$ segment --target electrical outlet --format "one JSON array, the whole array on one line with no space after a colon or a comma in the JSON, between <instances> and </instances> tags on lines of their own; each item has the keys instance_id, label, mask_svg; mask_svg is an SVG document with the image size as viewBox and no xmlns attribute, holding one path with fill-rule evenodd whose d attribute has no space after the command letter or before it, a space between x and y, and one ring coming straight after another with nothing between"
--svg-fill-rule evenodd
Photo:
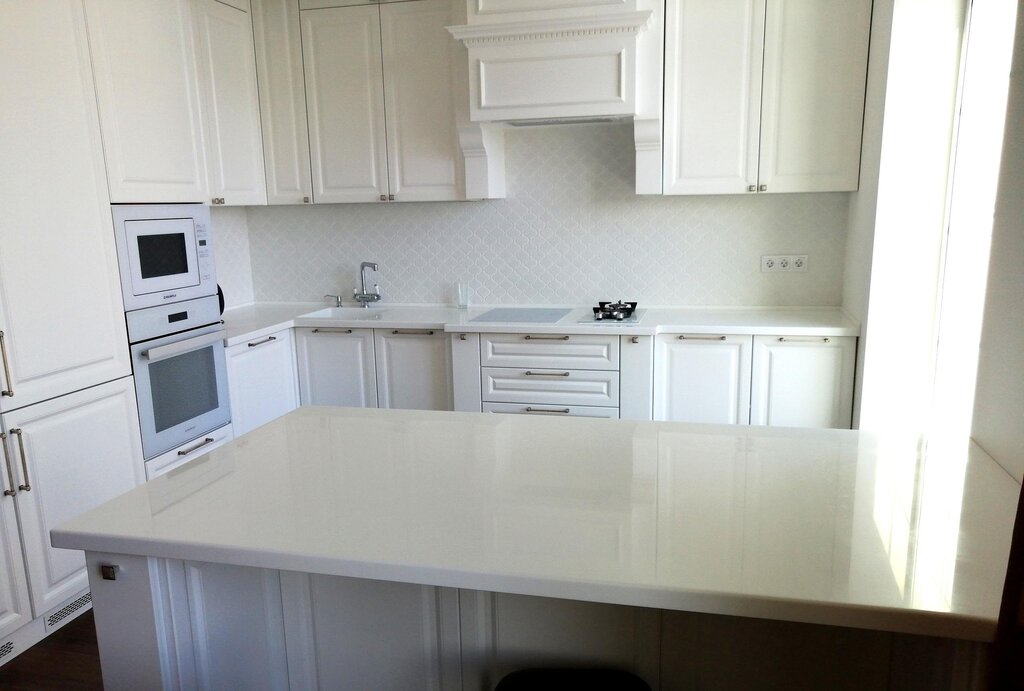
<instances>
[{"instance_id":1,"label":"electrical outlet","mask_svg":"<svg viewBox=\"0 0 1024 691\"><path fill-rule=\"evenodd\" d=\"M808 264L808 255L763 255L761 258L761 272L806 272Z\"/></svg>"}]
</instances>

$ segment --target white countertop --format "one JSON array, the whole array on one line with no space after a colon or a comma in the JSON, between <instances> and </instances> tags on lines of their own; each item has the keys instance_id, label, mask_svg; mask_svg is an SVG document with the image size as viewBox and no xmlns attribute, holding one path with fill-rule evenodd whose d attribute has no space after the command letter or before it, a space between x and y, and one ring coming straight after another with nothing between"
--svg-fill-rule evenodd
<instances>
[{"instance_id":1,"label":"white countertop","mask_svg":"<svg viewBox=\"0 0 1024 691\"><path fill-rule=\"evenodd\" d=\"M421 328L470 333L530 333L652 335L663 333L702 333L772 335L859 336L859 326L839 308L648 308L639 322L632 324L606 324L580 323L581 319L592 313L589 307L571 307L569 313L556 323L480 322L470 320L497 306L475 306L463 311L451 306L383 304L364 309L356 307L328 308L318 303L258 303L228 310L223 314L226 327L225 345L231 346L290 327L397 328Z\"/></svg>"},{"instance_id":2,"label":"white countertop","mask_svg":"<svg viewBox=\"0 0 1024 691\"><path fill-rule=\"evenodd\" d=\"M857 432L434 412L304 407L52 531L54 546L673 609L829 624L979 640L994 636L1019 485L976 446L918 457L915 440L902 445Z\"/></svg>"}]
</instances>

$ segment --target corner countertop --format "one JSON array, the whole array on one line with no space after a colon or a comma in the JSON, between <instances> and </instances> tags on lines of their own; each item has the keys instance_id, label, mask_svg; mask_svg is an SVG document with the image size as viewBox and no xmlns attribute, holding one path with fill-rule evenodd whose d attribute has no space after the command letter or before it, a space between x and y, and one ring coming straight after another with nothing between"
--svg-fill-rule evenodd
<instances>
[{"instance_id":1,"label":"corner countertop","mask_svg":"<svg viewBox=\"0 0 1024 691\"><path fill-rule=\"evenodd\" d=\"M223 314L226 328L225 345L231 346L290 327L401 328L423 328L466 333L525 333L606 334L651 336L663 333L693 333L812 336L859 336L860 326L842 310L834 307L770 308L653 307L646 309L642 318L635 324L597 324L580 322L590 311L589 307L567 306L568 314L555 323L528 323L512 321L485 322L472 320L495 306L476 306L462 310L449 306L384 304L364 309L353 307L329 308L317 303L257 303L228 310Z\"/></svg>"},{"instance_id":2,"label":"corner countertop","mask_svg":"<svg viewBox=\"0 0 1024 691\"><path fill-rule=\"evenodd\" d=\"M303 407L51 531L53 546L117 554L129 554L679 610L826 624L982 641L994 638L1019 484L974 444L919 444L917 439L878 437L859 432L418 411Z\"/></svg>"}]
</instances>

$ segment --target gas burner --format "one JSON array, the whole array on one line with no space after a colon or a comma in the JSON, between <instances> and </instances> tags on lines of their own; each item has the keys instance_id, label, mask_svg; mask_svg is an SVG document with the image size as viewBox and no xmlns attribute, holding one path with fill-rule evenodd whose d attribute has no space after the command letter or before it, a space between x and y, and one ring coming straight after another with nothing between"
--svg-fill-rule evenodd
<instances>
[{"instance_id":1,"label":"gas burner","mask_svg":"<svg viewBox=\"0 0 1024 691\"><path fill-rule=\"evenodd\" d=\"M593 308L594 318L595 321L622 321L631 320L637 306L637 302L627 302L619 301L617 302L599 302L597 306Z\"/></svg>"}]
</instances>

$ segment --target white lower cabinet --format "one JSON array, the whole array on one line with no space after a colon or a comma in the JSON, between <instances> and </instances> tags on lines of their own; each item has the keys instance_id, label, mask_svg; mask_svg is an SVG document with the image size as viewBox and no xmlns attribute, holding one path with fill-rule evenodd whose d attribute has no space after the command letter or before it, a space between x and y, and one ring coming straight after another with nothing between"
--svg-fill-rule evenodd
<instances>
[{"instance_id":1,"label":"white lower cabinet","mask_svg":"<svg viewBox=\"0 0 1024 691\"><path fill-rule=\"evenodd\" d=\"M654 404L654 420L730 424L747 424L749 420L752 338L748 335L663 334L656 337Z\"/></svg>"},{"instance_id":2,"label":"white lower cabinet","mask_svg":"<svg viewBox=\"0 0 1024 691\"><path fill-rule=\"evenodd\" d=\"M374 336L378 406L384 408L434 410L451 410L451 380L447 340L441 329L374 329Z\"/></svg>"},{"instance_id":3,"label":"white lower cabinet","mask_svg":"<svg viewBox=\"0 0 1024 691\"><path fill-rule=\"evenodd\" d=\"M17 410L3 415L3 443L2 495L0 499L0 640L1 658L20 653L90 601L80 596L89 588L83 552L50 547L49 530L131 489L143 479L143 459L133 378L127 377Z\"/></svg>"},{"instance_id":4,"label":"white lower cabinet","mask_svg":"<svg viewBox=\"0 0 1024 691\"><path fill-rule=\"evenodd\" d=\"M357 407L377 407L377 395L374 356L373 329L320 328L295 328L295 336L300 400L302 405L331 405Z\"/></svg>"},{"instance_id":5,"label":"white lower cabinet","mask_svg":"<svg viewBox=\"0 0 1024 691\"><path fill-rule=\"evenodd\" d=\"M234 435L239 436L295 409L299 402L294 341L291 329L286 329L226 348L227 373Z\"/></svg>"},{"instance_id":6,"label":"white lower cabinet","mask_svg":"<svg viewBox=\"0 0 1024 691\"><path fill-rule=\"evenodd\" d=\"M856 346L856 337L762 336L755 336L754 340L753 369L751 388L751 424L794 427L851 428Z\"/></svg>"}]
</instances>

